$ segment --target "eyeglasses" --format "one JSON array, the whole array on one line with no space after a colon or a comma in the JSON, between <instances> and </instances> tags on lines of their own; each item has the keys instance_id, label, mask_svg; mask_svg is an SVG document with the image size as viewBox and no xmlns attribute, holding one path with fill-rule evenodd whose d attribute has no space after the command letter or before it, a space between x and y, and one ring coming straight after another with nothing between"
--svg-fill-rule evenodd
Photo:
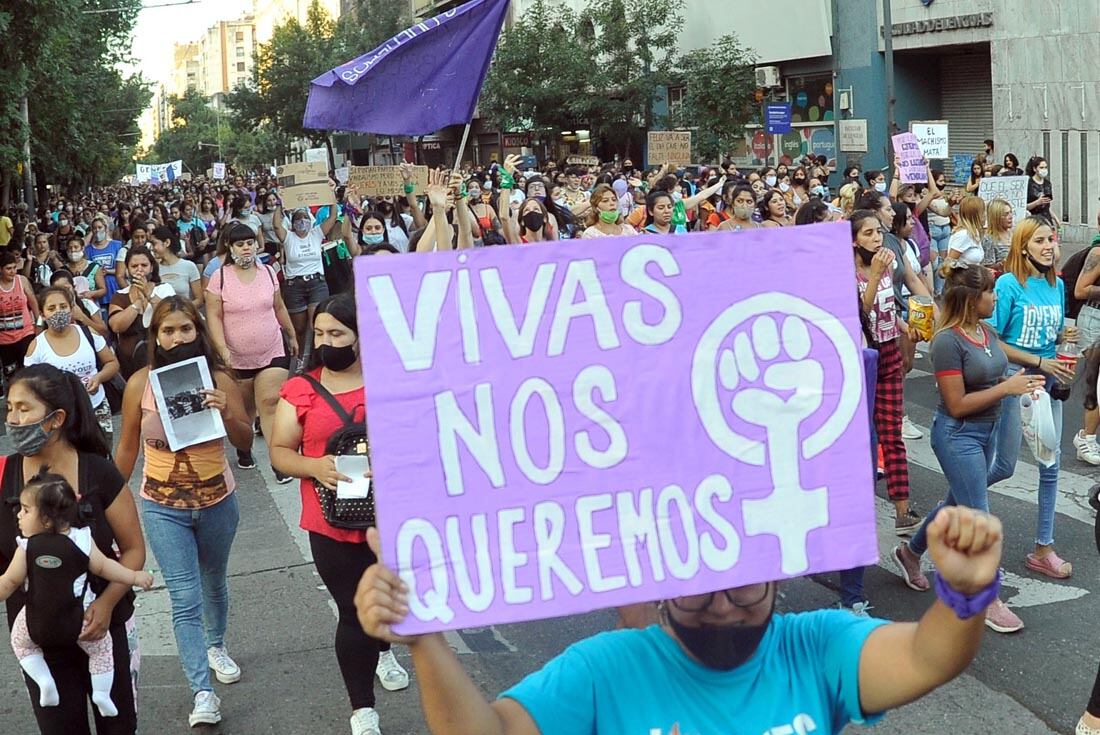
<instances>
[{"instance_id":1,"label":"eyeglasses","mask_svg":"<svg viewBox=\"0 0 1100 735\"><path fill-rule=\"evenodd\" d=\"M750 609L764 602L768 596L771 586L770 581L721 591L729 603L740 609ZM712 606L717 592L702 594L673 599L670 603L683 612L696 613L703 612Z\"/></svg>"}]
</instances>

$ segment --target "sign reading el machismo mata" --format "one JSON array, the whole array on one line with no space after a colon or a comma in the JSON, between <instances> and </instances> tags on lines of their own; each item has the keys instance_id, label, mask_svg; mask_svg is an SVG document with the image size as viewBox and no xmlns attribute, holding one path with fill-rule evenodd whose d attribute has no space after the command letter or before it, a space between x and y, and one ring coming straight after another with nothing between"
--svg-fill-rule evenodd
<instances>
[{"instance_id":1,"label":"sign reading el machismo mata","mask_svg":"<svg viewBox=\"0 0 1100 735\"><path fill-rule=\"evenodd\" d=\"M868 424L849 226L841 224L751 232L607 238L595 249L582 241L421 254L414 258L360 258L355 261L359 324L383 559L410 585L410 616L398 629L408 634L557 616L874 563L877 556Z\"/></svg>"}]
</instances>

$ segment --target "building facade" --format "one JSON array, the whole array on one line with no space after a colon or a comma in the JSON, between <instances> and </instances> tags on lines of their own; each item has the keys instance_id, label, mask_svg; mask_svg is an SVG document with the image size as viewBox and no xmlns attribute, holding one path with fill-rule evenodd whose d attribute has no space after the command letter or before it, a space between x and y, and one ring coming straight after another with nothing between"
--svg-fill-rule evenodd
<instances>
[{"instance_id":1,"label":"building facade","mask_svg":"<svg viewBox=\"0 0 1100 735\"><path fill-rule=\"evenodd\" d=\"M312 0L253 0L253 14L257 43L266 43L270 41L275 27L283 23L289 18L293 17L301 24L305 24ZM338 0L320 0L321 5L330 15L334 19L339 17L346 1ZM402 0L392 0L397 3Z\"/></svg>"},{"instance_id":2,"label":"building facade","mask_svg":"<svg viewBox=\"0 0 1100 735\"><path fill-rule=\"evenodd\" d=\"M256 46L256 36L253 16L246 16L237 20L221 21L208 28L200 41L201 55L202 83L198 88L209 98L226 94L240 84L248 82L252 76Z\"/></svg>"}]
</instances>

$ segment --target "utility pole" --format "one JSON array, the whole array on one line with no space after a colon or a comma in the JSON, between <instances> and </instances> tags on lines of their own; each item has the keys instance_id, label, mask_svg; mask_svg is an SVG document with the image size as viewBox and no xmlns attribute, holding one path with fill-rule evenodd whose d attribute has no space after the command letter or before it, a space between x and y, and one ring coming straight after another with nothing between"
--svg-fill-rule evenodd
<instances>
[{"instance_id":1,"label":"utility pole","mask_svg":"<svg viewBox=\"0 0 1100 735\"><path fill-rule=\"evenodd\" d=\"M892 160L890 136L894 135L897 130L895 118L895 102L892 30L891 0L882 0L885 72L885 85L887 108L887 127L888 131L886 143L885 161L888 166Z\"/></svg>"},{"instance_id":2,"label":"utility pole","mask_svg":"<svg viewBox=\"0 0 1100 735\"><path fill-rule=\"evenodd\" d=\"M27 96L25 88L21 100L20 112L26 135L23 145L23 175L24 197L29 213L35 213L35 197L33 171L31 165L31 147L30 140L31 130L29 120L29 109Z\"/></svg>"}]
</instances>

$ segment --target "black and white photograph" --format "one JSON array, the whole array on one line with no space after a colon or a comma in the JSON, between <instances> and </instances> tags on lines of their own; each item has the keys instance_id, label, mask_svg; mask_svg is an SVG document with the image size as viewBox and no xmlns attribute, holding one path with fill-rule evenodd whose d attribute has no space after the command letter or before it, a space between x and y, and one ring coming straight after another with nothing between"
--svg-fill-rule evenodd
<instances>
[{"instance_id":1,"label":"black and white photograph","mask_svg":"<svg viewBox=\"0 0 1100 735\"><path fill-rule=\"evenodd\" d=\"M206 359L201 356L150 371L151 388L161 414L168 417L164 427L169 446L174 451L208 441L225 437L226 433L220 413L214 409L202 406L206 396L201 391L214 388Z\"/></svg>"}]
</instances>

